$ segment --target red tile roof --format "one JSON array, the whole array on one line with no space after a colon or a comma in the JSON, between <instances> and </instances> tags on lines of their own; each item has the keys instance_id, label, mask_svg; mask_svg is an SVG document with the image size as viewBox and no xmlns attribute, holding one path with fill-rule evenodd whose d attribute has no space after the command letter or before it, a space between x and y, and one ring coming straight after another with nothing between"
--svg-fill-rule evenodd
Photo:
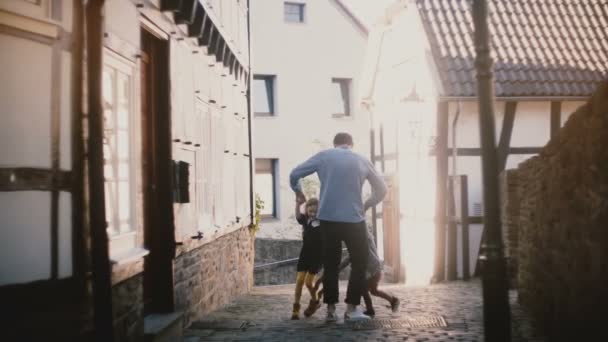
<instances>
[{"instance_id":1,"label":"red tile roof","mask_svg":"<svg viewBox=\"0 0 608 342\"><path fill-rule=\"evenodd\" d=\"M557 96L590 96L601 81L608 79L608 0L488 0L490 14L488 23L490 27L496 96L529 96L534 97ZM443 96L466 97L476 95L476 86L474 63L473 25L471 9L472 0L415 0L428 37L444 90Z\"/></svg>"}]
</instances>

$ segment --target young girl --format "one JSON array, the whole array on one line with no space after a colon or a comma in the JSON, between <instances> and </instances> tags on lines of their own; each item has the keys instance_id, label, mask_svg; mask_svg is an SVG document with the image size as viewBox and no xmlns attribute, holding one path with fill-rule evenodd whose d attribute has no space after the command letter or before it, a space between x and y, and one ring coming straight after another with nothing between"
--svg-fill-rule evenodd
<instances>
[{"instance_id":1,"label":"young girl","mask_svg":"<svg viewBox=\"0 0 608 342\"><path fill-rule=\"evenodd\" d=\"M316 218L319 201L315 198L311 198L306 202L305 209L305 214L302 214L300 210L302 203L296 199L296 218L298 222L303 228L303 242L297 266L297 273L295 293L295 300L293 306L292 319L296 320L299 319L300 303L303 285L305 284L311 295L311 299L308 307L304 313L307 317L311 315L319 308L320 304L313 284L316 275L322 267L322 241L320 229L320 221Z\"/></svg>"},{"instance_id":2,"label":"young girl","mask_svg":"<svg viewBox=\"0 0 608 342\"><path fill-rule=\"evenodd\" d=\"M381 279L383 267L381 260L378 256L376 246L372 235L368 229L367 234L369 250L368 263L366 270L367 288L363 296L366 307L364 314L374 318L375 312L370 294L384 299L388 301L393 312L397 312L399 310L400 300L396 297L378 289L378 286ZM345 268L351 263L347 256L339 266L339 272ZM315 293L318 290L322 282L323 276L320 276L315 285ZM318 298L322 298L323 291L322 288L318 293Z\"/></svg>"}]
</instances>

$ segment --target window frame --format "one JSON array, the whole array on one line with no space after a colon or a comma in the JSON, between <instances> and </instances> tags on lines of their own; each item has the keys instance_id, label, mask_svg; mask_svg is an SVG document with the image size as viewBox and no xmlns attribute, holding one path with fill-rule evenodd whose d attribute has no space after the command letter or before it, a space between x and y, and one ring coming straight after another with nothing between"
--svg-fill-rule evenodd
<instances>
[{"instance_id":1,"label":"window frame","mask_svg":"<svg viewBox=\"0 0 608 342\"><path fill-rule=\"evenodd\" d=\"M292 24L302 24L306 23L306 3L291 1L284 1L283 4L283 19L285 23ZM298 9L299 19L298 21L294 21L288 20L287 9L289 7L297 7Z\"/></svg>"},{"instance_id":2,"label":"window frame","mask_svg":"<svg viewBox=\"0 0 608 342\"><path fill-rule=\"evenodd\" d=\"M137 103L136 83L138 79L137 66L132 62L104 47L103 58L103 70L105 71L107 67L113 69L115 74L122 73L129 77L129 83L128 87L129 93L129 116L127 121L128 151L127 163L128 167L128 177L129 201L130 205L128 222L130 229L124 232L120 232L120 228L112 227L115 222L108 222L108 228L107 226L110 256L112 260L120 260L122 256L127 254L132 250L137 248L138 223L137 212L137 159L135 146L136 142L135 136L138 125L136 121ZM117 76L113 80L113 96L117 96ZM115 131L118 130L116 122L113 126ZM106 184L105 173L104 175L104 193ZM119 231L111 235L109 230ZM113 113L114 120L116 120L116 113ZM105 121L103 130L106 130ZM104 169L105 167L105 155L104 157ZM114 183L120 180L113 180ZM108 214L106 211L106 221Z\"/></svg>"},{"instance_id":3,"label":"window frame","mask_svg":"<svg viewBox=\"0 0 608 342\"><path fill-rule=\"evenodd\" d=\"M263 81L266 89L266 101L268 102L269 112L260 112L256 110L256 103L255 101L256 97L254 96L253 108L255 117L271 117L276 116L276 75L266 74L255 74L253 77L253 82L261 80ZM270 83L270 90L269 88Z\"/></svg>"},{"instance_id":4,"label":"window frame","mask_svg":"<svg viewBox=\"0 0 608 342\"><path fill-rule=\"evenodd\" d=\"M334 87L334 84L338 84L343 101L344 113L337 113L333 112L331 117L338 118L347 118L352 117L353 113L352 112L352 86L353 78L335 77L331 78L332 87ZM344 85L346 90L346 99L344 99ZM332 100L333 103L333 97Z\"/></svg>"},{"instance_id":5,"label":"window frame","mask_svg":"<svg viewBox=\"0 0 608 342\"><path fill-rule=\"evenodd\" d=\"M273 205L271 214L261 214L262 219L266 220L271 219L279 219L279 198L278 159L276 158L255 158L255 176L266 174L270 174L272 179L272 189ZM270 163L269 172L261 171L263 172L258 171L268 168L266 167L258 167L258 161L263 162L267 161ZM267 204L265 203L265 209Z\"/></svg>"}]
</instances>

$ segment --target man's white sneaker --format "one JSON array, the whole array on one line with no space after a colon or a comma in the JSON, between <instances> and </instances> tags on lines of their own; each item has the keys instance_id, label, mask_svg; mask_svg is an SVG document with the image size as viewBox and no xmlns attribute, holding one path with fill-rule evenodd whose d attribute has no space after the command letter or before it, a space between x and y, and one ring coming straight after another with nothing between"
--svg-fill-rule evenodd
<instances>
[{"instance_id":1,"label":"man's white sneaker","mask_svg":"<svg viewBox=\"0 0 608 342\"><path fill-rule=\"evenodd\" d=\"M348 311L348 310L344 313L344 317L345 321L366 321L371 319L369 316L365 315L361 312L356 309L352 311Z\"/></svg>"}]
</instances>

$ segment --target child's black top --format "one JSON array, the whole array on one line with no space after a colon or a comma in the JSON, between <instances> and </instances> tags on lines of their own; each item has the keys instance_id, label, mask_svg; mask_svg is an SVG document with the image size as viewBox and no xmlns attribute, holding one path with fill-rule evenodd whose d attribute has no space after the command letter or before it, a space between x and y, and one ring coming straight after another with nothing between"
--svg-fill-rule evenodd
<instances>
[{"instance_id":1,"label":"child's black top","mask_svg":"<svg viewBox=\"0 0 608 342\"><path fill-rule=\"evenodd\" d=\"M317 219L310 220L307 215L299 215L297 218L298 223L302 224L303 230L303 243L297 266L297 272L306 272L314 274L318 273L322 266L322 240L320 226L320 221Z\"/></svg>"}]
</instances>

